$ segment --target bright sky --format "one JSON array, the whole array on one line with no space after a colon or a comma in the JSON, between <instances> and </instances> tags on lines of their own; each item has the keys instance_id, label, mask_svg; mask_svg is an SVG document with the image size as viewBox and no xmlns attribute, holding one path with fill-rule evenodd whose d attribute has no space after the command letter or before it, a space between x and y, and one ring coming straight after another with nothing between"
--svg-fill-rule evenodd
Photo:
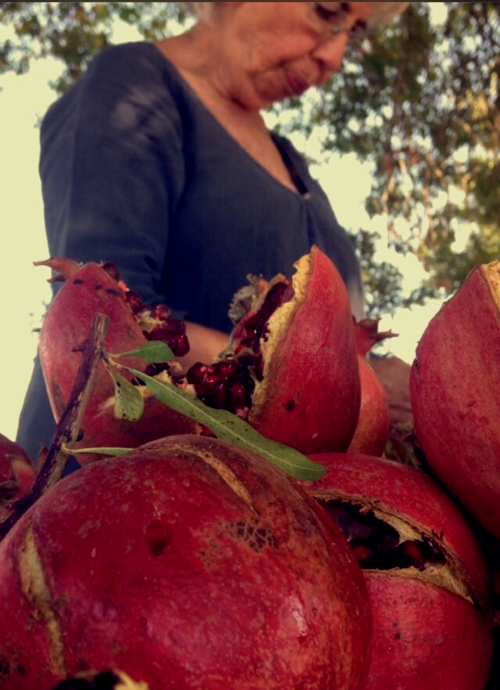
<instances>
[{"instance_id":1,"label":"bright sky","mask_svg":"<svg viewBox=\"0 0 500 690\"><path fill-rule=\"evenodd\" d=\"M11 438L15 437L20 409L29 380L38 337L31 330L44 310L43 303L50 300L50 289L46 281L50 274L49 269L33 267L32 261L49 258L44 229L43 210L38 172L39 143L36 123L56 97L47 82L58 75L60 69L53 60L34 63L28 74L21 76L7 75L1 78L0 105L0 215L4 250L0 254L0 289L3 323L0 355L2 364L1 433ZM340 223L348 227L376 228L384 238L384 228L368 218L363 206L370 184L369 170L352 156L331 159L328 165L314 170L331 200ZM401 335L389 341L388 350L411 364L417 342L430 318L438 311L441 302L433 302L425 307L417 307L380 322L381 331L391 329ZM416 259L410 257L400 267L405 277L405 289L416 287L424 275ZM380 258L400 264L401 258L385 250L382 241ZM133 34L122 33L119 40L134 40Z\"/></svg>"}]
</instances>

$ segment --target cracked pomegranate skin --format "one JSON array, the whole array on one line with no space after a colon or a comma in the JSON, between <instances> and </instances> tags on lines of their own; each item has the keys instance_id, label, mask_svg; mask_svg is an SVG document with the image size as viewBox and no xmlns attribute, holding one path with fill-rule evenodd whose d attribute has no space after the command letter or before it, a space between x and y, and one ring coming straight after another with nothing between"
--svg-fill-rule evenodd
<instances>
[{"instance_id":1,"label":"cracked pomegranate skin","mask_svg":"<svg viewBox=\"0 0 500 690\"><path fill-rule=\"evenodd\" d=\"M2 690L50 690L61 678L89 669L120 668L133 679L147 682L152 690L327 690L358 690L363 681L368 656L369 610L363 576L339 530L298 486L258 456L218 440L204 437L178 436L153 442L120 458L95 463L60 481L23 516L0 546L0 657Z\"/></svg>"},{"instance_id":2,"label":"cracked pomegranate skin","mask_svg":"<svg viewBox=\"0 0 500 690\"><path fill-rule=\"evenodd\" d=\"M428 462L439 477L485 529L500 539L500 261L477 266L452 298L447 301L428 325L418 345L411 372L410 389L416 436Z\"/></svg>"},{"instance_id":3,"label":"cracked pomegranate skin","mask_svg":"<svg viewBox=\"0 0 500 690\"><path fill-rule=\"evenodd\" d=\"M361 690L420 690L424 687L443 690L483 690L487 682L493 651L492 637L486 616L489 576L486 563L472 531L458 508L430 477L412 468L379 458L353 454L318 454L309 457L328 466L328 471L321 479L305 484L306 490L316 499L326 502L340 499L348 503L362 506L394 525L402 520L416 532L431 538L446 556L446 562L454 563L451 575L459 584L454 590L445 585L446 577L440 581L432 575L426 579L418 568L362 569L368 587L373 625L372 652L368 676Z\"/></svg>"}]
</instances>

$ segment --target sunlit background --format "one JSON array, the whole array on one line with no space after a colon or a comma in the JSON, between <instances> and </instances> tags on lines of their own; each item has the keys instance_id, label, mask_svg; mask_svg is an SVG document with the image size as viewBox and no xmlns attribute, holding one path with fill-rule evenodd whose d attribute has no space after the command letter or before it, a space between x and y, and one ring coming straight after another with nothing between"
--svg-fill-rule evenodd
<instances>
[{"instance_id":1,"label":"sunlit background","mask_svg":"<svg viewBox=\"0 0 500 690\"><path fill-rule=\"evenodd\" d=\"M2 383L1 407L2 417L0 432L11 438L15 437L20 409L29 380L39 335L32 330L37 327L50 297L50 289L46 281L50 274L49 269L33 266L31 262L49 257L44 230L43 209L38 171L39 143L38 121L56 97L48 82L60 74L60 66L51 58L33 64L28 74L21 76L6 74L0 81L0 213L2 233L2 250L0 254L0 289L2 312L0 355ZM349 155L341 158L333 156L324 164L313 167L312 171L328 194L340 222L345 227L373 229L378 231L381 238L378 248L378 259L392 262L399 267L404 276L405 293L419 285L425 274L418 261L412 257L403 258L387 249L387 237L383 218L369 219L362 205L370 189L370 169ZM400 336L389 341L385 350L411 363L416 345L426 325L439 308L441 302L431 301L428 305L398 312L394 318L384 318L380 325L381 330L392 330ZM115 42L140 40L133 28L125 25L116 25ZM312 140L307 143L307 153L317 156L317 144Z\"/></svg>"}]
</instances>

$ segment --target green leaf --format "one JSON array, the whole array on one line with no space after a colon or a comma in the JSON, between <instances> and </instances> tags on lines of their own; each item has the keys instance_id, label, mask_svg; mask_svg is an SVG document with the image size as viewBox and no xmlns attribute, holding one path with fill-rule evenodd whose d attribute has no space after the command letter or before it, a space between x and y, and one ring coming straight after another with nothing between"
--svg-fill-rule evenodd
<instances>
[{"instance_id":1,"label":"green leaf","mask_svg":"<svg viewBox=\"0 0 500 690\"><path fill-rule=\"evenodd\" d=\"M236 444L257 453L293 478L304 480L312 480L317 479L325 473L327 467L313 462L297 451L280 443L271 440L261 435L247 423L229 411L210 408L196 399L190 394L168 383L162 382L134 369L128 369L131 373L146 384L149 389L158 400L167 406L209 428L217 438Z\"/></svg>"},{"instance_id":2,"label":"green leaf","mask_svg":"<svg viewBox=\"0 0 500 690\"><path fill-rule=\"evenodd\" d=\"M144 410L144 401L139 389L124 377L117 373L110 370L109 372L113 380L115 388L115 400L114 413L116 418L121 419L126 419L130 421L136 421L141 418Z\"/></svg>"},{"instance_id":3,"label":"green leaf","mask_svg":"<svg viewBox=\"0 0 500 690\"><path fill-rule=\"evenodd\" d=\"M97 454L117 457L122 456L130 452L135 449L130 448L116 447L98 447L94 448L75 449L71 448L66 449L68 453L72 455L89 454Z\"/></svg>"},{"instance_id":4,"label":"green leaf","mask_svg":"<svg viewBox=\"0 0 500 690\"><path fill-rule=\"evenodd\" d=\"M134 350L112 355L110 357L118 358L119 357L132 356L140 358L152 363L163 363L174 359L174 354L168 345L161 341L151 341L145 343Z\"/></svg>"}]
</instances>

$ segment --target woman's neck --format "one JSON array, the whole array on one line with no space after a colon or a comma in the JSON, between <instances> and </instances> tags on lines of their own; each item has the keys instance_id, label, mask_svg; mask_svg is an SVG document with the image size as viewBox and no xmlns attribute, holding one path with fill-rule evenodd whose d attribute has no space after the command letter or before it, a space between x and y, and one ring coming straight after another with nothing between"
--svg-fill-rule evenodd
<instances>
[{"instance_id":1,"label":"woman's neck","mask_svg":"<svg viewBox=\"0 0 500 690\"><path fill-rule=\"evenodd\" d=\"M246 126L261 130L266 128L260 112L246 109L233 97L228 75L228 56L224 54L220 47L223 43L218 33L218 29L205 24L197 24L189 31L181 35L158 42L156 46L162 53L177 69L205 105L223 124L236 118L241 122L245 122Z\"/></svg>"}]
</instances>

